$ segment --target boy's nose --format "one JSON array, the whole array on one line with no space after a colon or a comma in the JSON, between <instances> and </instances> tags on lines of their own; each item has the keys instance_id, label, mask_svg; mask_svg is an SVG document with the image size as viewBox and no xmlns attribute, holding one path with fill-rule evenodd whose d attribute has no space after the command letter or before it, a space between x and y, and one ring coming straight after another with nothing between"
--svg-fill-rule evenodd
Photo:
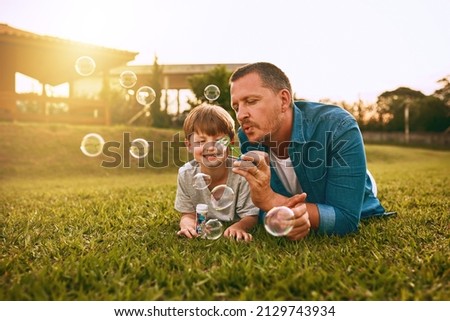
<instances>
[{"instance_id":1,"label":"boy's nose","mask_svg":"<svg viewBox=\"0 0 450 321\"><path fill-rule=\"evenodd\" d=\"M211 152L215 151L216 148L215 143L216 142L210 141L212 142L208 142L204 145L203 150L206 151Z\"/></svg>"}]
</instances>

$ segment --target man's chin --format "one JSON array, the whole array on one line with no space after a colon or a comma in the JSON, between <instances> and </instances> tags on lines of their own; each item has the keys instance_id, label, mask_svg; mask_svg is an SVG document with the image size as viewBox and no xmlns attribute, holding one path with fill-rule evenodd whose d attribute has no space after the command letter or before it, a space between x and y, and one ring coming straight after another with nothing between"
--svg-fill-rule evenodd
<instances>
[{"instance_id":1,"label":"man's chin","mask_svg":"<svg viewBox=\"0 0 450 321\"><path fill-rule=\"evenodd\" d=\"M251 133L253 134L247 135L248 142L249 141L251 143L259 143L264 141L265 136L262 136L255 133Z\"/></svg>"}]
</instances>

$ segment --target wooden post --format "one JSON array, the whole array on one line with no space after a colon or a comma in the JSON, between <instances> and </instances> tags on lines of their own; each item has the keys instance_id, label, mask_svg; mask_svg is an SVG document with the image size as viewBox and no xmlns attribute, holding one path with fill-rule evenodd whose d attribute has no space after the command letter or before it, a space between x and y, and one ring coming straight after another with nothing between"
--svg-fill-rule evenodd
<instances>
[{"instance_id":1,"label":"wooden post","mask_svg":"<svg viewBox=\"0 0 450 321\"><path fill-rule=\"evenodd\" d=\"M408 145L409 144L410 138L409 121L409 101L407 101L405 102L404 115L404 122L405 120L404 129L405 141Z\"/></svg>"},{"instance_id":2,"label":"wooden post","mask_svg":"<svg viewBox=\"0 0 450 321\"><path fill-rule=\"evenodd\" d=\"M109 70L104 68L103 73L103 92L105 97L101 97L104 107L104 123L106 126L110 126L111 124L110 103L110 94L111 92L109 80Z\"/></svg>"}]
</instances>

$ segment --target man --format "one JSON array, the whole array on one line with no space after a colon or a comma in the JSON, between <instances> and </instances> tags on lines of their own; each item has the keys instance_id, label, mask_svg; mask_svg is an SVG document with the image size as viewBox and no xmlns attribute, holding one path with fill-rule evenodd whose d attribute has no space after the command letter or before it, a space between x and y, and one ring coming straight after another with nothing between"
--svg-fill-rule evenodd
<instances>
[{"instance_id":1,"label":"man","mask_svg":"<svg viewBox=\"0 0 450 321\"><path fill-rule=\"evenodd\" d=\"M250 186L253 203L265 213L275 206L286 205L293 207L292 199L299 199L298 195L304 193L305 200L294 208L295 217L294 227L286 237L295 241L306 237L312 229L321 233L343 235L357 230L360 218L384 213L384 210L373 191L375 186L366 168L366 160L362 137L356 121L353 116L340 107L310 102L294 102L290 82L282 70L270 63L261 62L244 66L236 70L230 78L231 103L241 127L238 132L241 146L242 160L234 163L233 171L246 178ZM245 161L256 159L255 166L243 166Z\"/></svg>"}]
</instances>

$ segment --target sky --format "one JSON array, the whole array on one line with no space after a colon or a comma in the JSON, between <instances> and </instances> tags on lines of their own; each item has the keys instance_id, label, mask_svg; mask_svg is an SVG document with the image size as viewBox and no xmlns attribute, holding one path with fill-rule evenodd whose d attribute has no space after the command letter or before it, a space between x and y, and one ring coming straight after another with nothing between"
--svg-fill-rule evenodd
<instances>
[{"instance_id":1,"label":"sky","mask_svg":"<svg viewBox=\"0 0 450 321\"><path fill-rule=\"evenodd\" d=\"M381 93L403 86L418 90L428 95L440 87L438 80L450 74L450 1L446 0L198 0L77 0L73 1L55 0L0 0L0 23L35 33L118 49L140 52L133 64L152 64L156 54L159 64L240 63L267 61L278 65L289 77L297 97L310 100L329 99L333 101L355 102L359 99L373 103Z\"/></svg>"}]
</instances>

